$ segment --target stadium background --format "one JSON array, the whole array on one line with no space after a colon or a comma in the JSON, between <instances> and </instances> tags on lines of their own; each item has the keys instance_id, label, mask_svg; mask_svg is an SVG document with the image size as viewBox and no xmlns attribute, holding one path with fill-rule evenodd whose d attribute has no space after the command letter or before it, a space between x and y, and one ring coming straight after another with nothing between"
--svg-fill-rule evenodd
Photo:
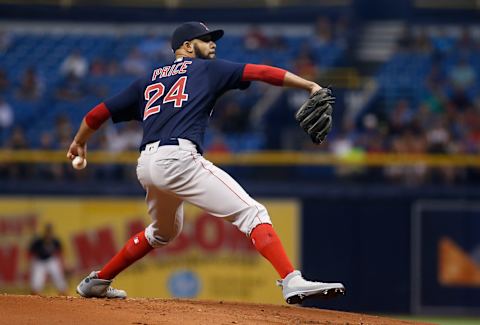
<instances>
[{"instance_id":1,"label":"stadium background","mask_svg":"<svg viewBox=\"0 0 480 325\"><path fill-rule=\"evenodd\" d=\"M167 39L177 23L197 19L226 30L226 35L217 45L218 57L236 61L276 65L332 87L337 97L334 128L326 144L314 147L294 123L293 114L306 95L294 90L281 91L258 83L245 92L232 92L218 102L207 138L207 156L234 176L253 195L266 204L289 251L308 278L343 281L349 290L347 297L332 302L307 302L308 306L375 313L452 316L476 315L480 310L480 244L479 193L480 83L480 42L479 7L476 1L422 0L387 2L375 0L287 1L246 1L236 4L219 1L136 1L134 6L124 1L24 1L0 1L0 292L28 293L26 248L32 235L45 223L52 222L65 247L70 288L90 269L101 266L133 232L148 223L141 190L133 173L140 133L136 124L104 127L90 144L89 168L80 172L73 171L63 156L83 115L100 100L114 93L152 66L171 58ZM172 248L148 257L119 278L116 285L127 288L133 296L188 297L281 303L273 272L232 229L190 206L185 234Z\"/></svg>"}]
</instances>

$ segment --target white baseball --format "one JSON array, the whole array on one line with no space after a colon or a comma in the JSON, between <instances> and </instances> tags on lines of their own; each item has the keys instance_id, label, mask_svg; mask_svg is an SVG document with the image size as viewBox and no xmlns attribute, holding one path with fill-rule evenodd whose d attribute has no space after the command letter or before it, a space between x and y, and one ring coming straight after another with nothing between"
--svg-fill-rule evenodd
<instances>
[{"instance_id":1,"label":"white baseball","mask_svg":"<svg viewBox=\"0 0 480 325\"><path fill-rule=\"evenodd\" d=\"M87 165L87 160L79 156L76 156L72 161L72 165L74 169L80 170L85 168Z\"/></svg>"}]
</instances>

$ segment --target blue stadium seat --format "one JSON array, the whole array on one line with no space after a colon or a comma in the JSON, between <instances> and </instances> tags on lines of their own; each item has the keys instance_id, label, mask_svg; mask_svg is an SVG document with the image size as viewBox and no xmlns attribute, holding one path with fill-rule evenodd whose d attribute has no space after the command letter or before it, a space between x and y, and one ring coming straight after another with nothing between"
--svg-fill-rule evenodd
<instances>
[{"instance_id":1,"label":"blue stadium seat","mask_svg":"<svg viewBox=\"0 0 480 325\"><path fill-rule=\"evenodd\" d=\"M17 122L28 130L27 135L34 145L38 145L39 133L52 128L56 118L59 114L67 116L73 124L78 124L86 112L101 99L93 95L88 96L79 101L67 102L56 99L56 90L61 82L60 67L63 61L73 50L78 49L90 62L97 57L108 62L113 59L121 64L131 50L138 46L144 39L145 35L135 34L121 36L56 33L46 33L42 34L24 32L13 34L13 43L9 50L8 55L0 55L0 64L6 72L13 84L18 84L24 70L33 65L45 85L44 95L41 100L33 103L19 100L14 96L14 90L10 90L6 99L15 109L15 117ZM267 63L288 69L292 61L298 54L303 45L310 39L305 36L300 37L284 36L286 47L273 52L269 50L249 51L244 48L242 36L225 36L220 42L218 49L218 56L232 61L256 63ZM120 74L113 76L88 76L86 82L87 86L97 89L101 86L108 90L107 96L119 91L133 81L134 77ZM245 151L258 150L265 144L261 134L242 134L227 137L227 141L233 151ZM326 46L317 56L322 67L334 66L343 54L341 49L334 46Z\"/></svg>"}]
</instances>

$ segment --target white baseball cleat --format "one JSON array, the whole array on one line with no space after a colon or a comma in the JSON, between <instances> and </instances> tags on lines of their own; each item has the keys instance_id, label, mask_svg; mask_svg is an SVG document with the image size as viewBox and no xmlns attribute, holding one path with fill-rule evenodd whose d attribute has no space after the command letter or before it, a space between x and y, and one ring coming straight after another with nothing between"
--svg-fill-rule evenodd
<instances>
[{"instance_id":1,"label":"white baseball cleat","mask_svg":"<svg viewBox=\"0 0 480 325\"><path fill-rule=\"evenodd\" d=\"M126 291L117 289L111 287L112 280L99 279L97 275L99 271L92 271L90 275L83 279L76 288L76 292L83 297L88 298L104 298L119 299L123 299L127 297Z\"/></svg>"},{"instance_id":2,"label":"white baseball cleat","mask_svg":"<svg viewBox=\"0 0 480 325\"><path fill-rule=\"evenodd\" d=\"M313 297L330 298L340 295L344 295L346 290L342 283L328 283L307 281L302 276L300 271L296 270L289 274L282 280L277 280L277 285L281 287L285 301L289 304L296 304L301 303L304 299Z\"/></svg>"}]
</instances>

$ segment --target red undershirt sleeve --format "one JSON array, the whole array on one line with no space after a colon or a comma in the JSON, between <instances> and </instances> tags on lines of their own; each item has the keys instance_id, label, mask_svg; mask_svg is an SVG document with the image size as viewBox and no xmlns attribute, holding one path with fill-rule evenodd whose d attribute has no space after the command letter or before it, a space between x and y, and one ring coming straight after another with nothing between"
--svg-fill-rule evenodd
<instances>
[{"instance_id":1,"label":"red undershirt sleeve","mask_svg":"<svg viewBox=\"0 0 480 325\"><path fill-rule=\"evenodd\" d=\"M101 103L95 107L90 111L89 111L85 117L85 121L86 123L91 129L96 130L107 120L111 117L110 111L109 111L104 103Z\"/></svg>"},{"instance_id":2,"label":"red undershirt sleeve","mask_svg":"<svg viewBox=\"0 0 480 325\"><path fill-rule=\"evenodd\" d=\"M286 70L266 65L246 64L243 73L242 77L242 81L263 81L270 84L278 86L282 86L287 72Z\"/></svg>"}]
</instances>

